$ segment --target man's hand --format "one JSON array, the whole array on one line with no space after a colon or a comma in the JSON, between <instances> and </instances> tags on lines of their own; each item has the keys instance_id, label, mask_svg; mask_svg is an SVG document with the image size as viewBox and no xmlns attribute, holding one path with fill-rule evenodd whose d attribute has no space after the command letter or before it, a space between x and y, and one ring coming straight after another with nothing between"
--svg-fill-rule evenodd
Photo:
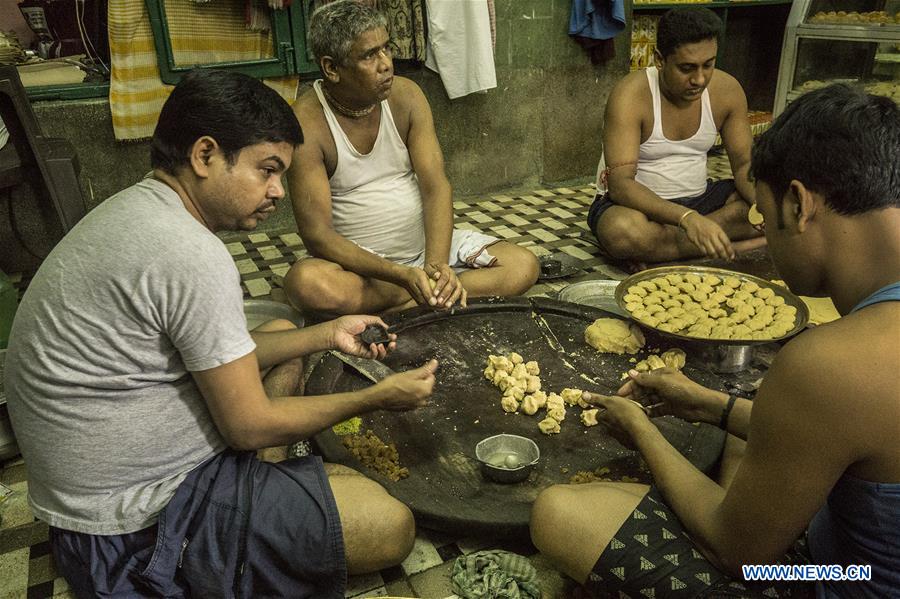
<instances>
[{"instance_id":1,"label":"man's hand","mask_svg":"<svg viewBox=\"0 0 900 599\"><path fill-rule=\"evenodd\" d=\"M680 224L684 230L688 239L709 257L717 257L724 260L732 260L735 255L730 239L721 227L712 220L696 212L691 212L684 217Z\"/></svg>"},{"instance_id":2,"label":"man's hand","mask_svg":"<svg viewBox=\"0 0 900 599\"><path fill-rule=\"evenodd\" d=\"M440 263L428 263L423 267L426 273L434 283L433 296L435 300L434 304L438 307L450 308L458 301L463 308L467 305L467 293L458 278L455 272L448 264Z\"/></svg>"},{"instance_id":3,"label":"man's hand","mask_svg":"<svg viewBox=\"0 0 900 599\"><path fill-rule=\"evenodd\" d=\"M641 373L635 370L628 371L630 379L617 391L617 395L637 401L644 404L663 402L659 414L670 414L688 421L695 422L699 421L717 425L728 395L711 390L693 381L678 370L670 368L662 368L649 372Z\"/></svg>"},{"instance_id":4,"label":"man's hand","mask_svg":"<svg viewBox=\"0 0 900 599\"><path fill-rule=\"evenodd\" d=\"M375 325L387 328L383 320L375 316L361 315L352 315L339 318L327 323L330 327L330 348L348 354L365 358L382 359L396 347L396 334L389 334L391 340L388 345L372 343L368 346L364 345L357 336L369 325Z\"/></svg>"},{"instance_id":5,"label":"man's hand","mask_svg":"<svg viewBox=\"0 0 900 599\"><path fill-rule=\"evenodd\" d=\"M432 359L422 367L401 373L396 374L386 378L372 388L378 392L379 399L378 404L379 409L398 411L405 411L425 406L432 393L435 382L434 374L438 366L437 360Z\"/></svg>"},{"instance_id":6,"label":"man's hand","mask_svg":"<svg viewBox=\"0 0 900 599\"><path fill-rule=\"evenodd\" d=\"M606 396L599 394L585 392L582 397L584 401L600 408L596 418L605 425L612 436L625 446L634 449L633 439L641 427L654 426L645 411L632 399L619 396Z\"/></svg>"}]
</instances>

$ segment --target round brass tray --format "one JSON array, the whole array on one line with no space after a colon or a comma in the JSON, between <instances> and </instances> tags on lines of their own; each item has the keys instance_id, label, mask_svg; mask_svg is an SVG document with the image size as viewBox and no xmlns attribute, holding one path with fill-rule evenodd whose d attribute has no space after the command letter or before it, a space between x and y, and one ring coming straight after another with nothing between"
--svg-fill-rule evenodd
<instances>
[{"instance_id":1,"label":"round brass tray","mask_svg":"<svg viewBox=\"0 0 900 599\"><path fill-rule=\"evenodd\" d=\"M616 303L626 314L630 314L625 307L624 297L627 293L628 288L641 282L671 274L680 274L715 275L722 279L726 277L736 277L742 282L754 282L762 288L769 288L777 295L782 297L787 305L795 307L797 311L793 328L780 337L769 339L710 339L663 331L633 318L631 319L643 328L651 329L661 335L688 341L711 343L717 345L756 345L775 342L796 335L807 326L809 319L809 309L801 299L786 288L761 278L736 271L711 267L685 265L661 267L645 270L635 274L621 281L616 289L615 296Z\"/></svg>"}]
</instances>

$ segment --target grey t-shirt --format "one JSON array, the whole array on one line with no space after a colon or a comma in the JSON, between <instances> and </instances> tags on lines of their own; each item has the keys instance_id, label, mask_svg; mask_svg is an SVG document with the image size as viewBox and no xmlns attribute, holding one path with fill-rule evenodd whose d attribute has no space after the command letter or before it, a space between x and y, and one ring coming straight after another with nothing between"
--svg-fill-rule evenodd
<instances>
[{"instance_id":1,"label":"grey t-shirt","mask_svg":"<svg viewBox=\"0 0 900 599\"><path fill-rule=\"evenodd\" d=\"M162 182L147 179L115 195L89 213L48 255L24 296L13 325L5 372L5 384L13 426L29 470L30 502L35 515L56 527L93 534L123 534L151 526L188 472L226 446L190 373L223 365L250 353L256 347L247 331L238 272L224 244L187 212L176 192Z\"/></svg>"}]
</instances>

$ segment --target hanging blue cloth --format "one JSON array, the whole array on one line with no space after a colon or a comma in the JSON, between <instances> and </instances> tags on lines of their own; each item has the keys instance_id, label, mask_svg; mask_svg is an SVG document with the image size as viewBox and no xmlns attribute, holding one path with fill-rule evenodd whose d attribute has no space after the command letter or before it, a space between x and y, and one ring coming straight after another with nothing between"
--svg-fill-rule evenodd
<instances>
[{"instance_id":1,"label":"hanging blue cloth","mask_svg":"<svg viewBox=\"0 0 900 599\"><path fill-rule=\"evenodd\" d=\"M569 26L569 35L601 40L610 39L625 29L626 21L624 9L624 0L573 0Z\"/></svg>"}]
</instances>

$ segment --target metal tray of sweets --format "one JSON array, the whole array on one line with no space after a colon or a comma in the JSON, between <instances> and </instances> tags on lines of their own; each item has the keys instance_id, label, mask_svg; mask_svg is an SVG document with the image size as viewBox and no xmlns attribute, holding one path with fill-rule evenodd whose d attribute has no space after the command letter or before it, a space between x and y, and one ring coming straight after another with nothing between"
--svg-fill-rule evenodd
<instances>
[{"instance_id":1,"label":"metal tray of sweets","mask_svg":"<svg viewBox=\"0 0 900 599\"><path fill-rule=\"evenodd\" d=\"M735 271L712 267L684 265L662 267L645 270L630 276L619 283L616 289L615 296L616 303L623 312L628 314L624 298L629 288L642 282L673 274L683 275L694 274L701 276L714 275L723 280L727 277L735 277L742 282L754 282L761 288L771 289L776 295L782 297L786 305L793 306L796 310L794 325L790 330L781 336L769 339L715 339L696 337L680 333L664 331L633 318L631 319L644 328L652 330L658 334L682 340L716 345L749 346L775 342L792 337L804 329L809 322L809 310L806 304L797 296L784 287L755 276Z\"/></svg>"}]
</instances>

